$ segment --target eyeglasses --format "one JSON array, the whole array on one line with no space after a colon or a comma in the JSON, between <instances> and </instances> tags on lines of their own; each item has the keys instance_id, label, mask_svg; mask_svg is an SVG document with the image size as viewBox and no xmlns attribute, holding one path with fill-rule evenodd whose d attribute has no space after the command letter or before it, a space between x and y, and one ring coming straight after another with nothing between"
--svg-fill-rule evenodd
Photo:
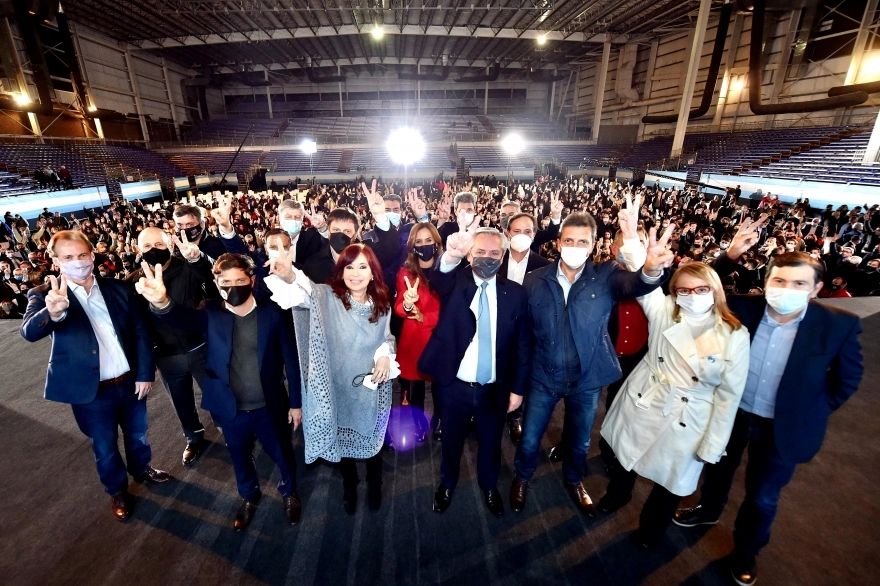
<instances>
[{"instance_id":1,"label":"eyeglasses","mask_svg":"<svg viewBox=\"0 0 880 586\"><path fill-rule=\"evenodd\" d=\"M712 288L708 286L698 286L700 287L688 288L675 288L674 290L677 296L688 296L692 293L695 293L697 295L706 295L712 292Z\"/></svg>"}]
</instances>

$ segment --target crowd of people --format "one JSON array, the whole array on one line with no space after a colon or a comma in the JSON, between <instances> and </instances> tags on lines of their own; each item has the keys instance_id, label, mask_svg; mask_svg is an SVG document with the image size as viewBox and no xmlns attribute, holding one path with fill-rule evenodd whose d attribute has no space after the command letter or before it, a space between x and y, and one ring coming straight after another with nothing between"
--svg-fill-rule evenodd
<instances>
[{"instance_id":1,"label":"crowd of people","mask_svg":"<svg viewBox=\"0 0 880 586\"><path fill-rule=\"evenodd\" d=\"M816 209L806 200L787 205L771 195L742 204L735 189L718 196L687 189L632 186L584 177L509 183L479 176L463 184L438 180L411 187L394 182L314 184L305 189L205 197L150 206L122 201L67 217L45 209L34 225L7 213L0 234L8 245L0 259L0 315L21 320L25 340L54 337L45 398L71 404L78 426L92 441L98 473L117 519L128 520L133 507L127 477L152 485L172 481L171 475L152 466L145 400L159 369L186 438L181 464L192 467L208 445L193 382L230 452L241 502L233 526L242 531L252 521L262 495L252 456L256 439L277 465L285 519L295 526L305 507L298 495L293 433L302 426L306 463L335 462L342 473L344 511L357 511L358 462L365 462L368 508L381 508L382 452L399 441L389 429L395 379L414 422L417 443L441 441L440 479L431 507L439 514L451 507L467 437L474 430L478 441L477 475L488 512L499 517L506 511L499 485L501 443L506 434L518 446L508 508L522 512L537 467L541 442L559 400L566 406L561 443L551 450L575 505L584 515L611 514L629 502L638 475L655 483L632 539L641 548L655 547L673 522L684 527L717 523L745 448L749 449L747 496L738 513L729 570L738 584L755 583L757 554L768 542L779 496L798 463L810 460L820 448L829 415L857 390L862 374L858 317L814 302L814 298L880 294L880 217L878 205ZM594 504L583 483L592 428L604 388L607 394L600 450L611 480L606 494ZM695 492L706 467L699 505L680 510L680 499ZM127 450L124 461L115 443L119 427Z\"/></svg>"}]
</instances>

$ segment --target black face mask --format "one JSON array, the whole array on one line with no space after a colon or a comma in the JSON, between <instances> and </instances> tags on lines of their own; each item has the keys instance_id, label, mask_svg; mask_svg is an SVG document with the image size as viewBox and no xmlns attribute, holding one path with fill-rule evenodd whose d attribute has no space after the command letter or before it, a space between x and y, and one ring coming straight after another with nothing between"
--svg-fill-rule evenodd
<instances>
[{"instance_id":1,"label":"black face mask","mask_svg":"<svg viewBox=\"0 0 880 586\"><path fill-rule=\"evenodd\" d=\"M344 249L351 244L352 239L347 235L341 232L336 232L329 235L329 245L337 254L341 254Z\"/></svg>"},{"instance_id":2,"label":"black face mask","mask_svg":"<svg viewBox=\"0 0 880 586\"><path fill-rule=\"evenodd\" d=\"M230 305L234 307L240 306L249 299L252 293L252 284L245 284L247 285L229 286L219 287L221 296Z\"/></svg>"},{"instance_id":3,"label":"black face mask","mask_svg":"<svg viewBox=\"0 0 880 586\"><path fill-rule=\"evenodd\" d=\"M475 274L482 279L487 280L492 278L498 273L502 260L488 257L474 257L471 266L472 269Z\"/></svg>"},{"instance_id":4,"label":"black face mask","mask_svg":"<svg viewBox=\"0 0 880 586\"><path fill-rule=\"evenodd\" d=\"M436 244L431 244L429 245L415 246L413 250L418 257L422 260L428 260L434 258L437 252L438 248Z\"/></svg>"},{"instance_id":5,"label":"black face mask","mask_svg":"<svg viewBox=\"0 0 880 586\"><path fill-rule=\"evenodd\" d=\"M193 227L184 229L184 232L189 242L194 242L198 240L202 233L202 228L200 225Z\"/></svg>"},{"instance_id":6,"label":"black face mask","mask_svg":"<svg viewBox=\"0 0 880 586\"><path fill-rule=\"evenodd\" d=\"M164 266L168 262L171 257L171 252L167 249L152 248L141 254L143 259L143 260L148 263L151 267L157 264Z\"/></svg>"}]
</instances>

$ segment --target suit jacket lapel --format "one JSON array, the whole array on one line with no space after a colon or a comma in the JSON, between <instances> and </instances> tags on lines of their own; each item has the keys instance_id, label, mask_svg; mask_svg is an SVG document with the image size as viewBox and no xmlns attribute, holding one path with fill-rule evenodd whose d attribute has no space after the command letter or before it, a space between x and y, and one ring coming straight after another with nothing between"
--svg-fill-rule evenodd
<instances>
[{"instance_id":1,"label":"suit jacket lapel","mask_svg":"<svg viewBox=\"0 0 880 586\"><path fill-rule=\"evenodd\" d=\"M258 362L261 372L266 352L267 342L270 336L271 321L272 316L266 314L264 308L258 306L254 309L257 313L258 331Z\"/></svg>"},{"instance_id":2,"label":"suit jacket lapel","mask_svg":"<svg viewBox=\"0 0 880 586\"><path fill-rule=\"evenodd\" d=\"M112 322L116 331L120 344L124 347L123 341L125 338L123 334L124 332L123 324L119 319L125 310L120 302L117 298L116 293L111 286L101 287L101 283L96 280L103 298Z\"/></svg>"},{"instance_id":3,"label":"suit jacket lapel","mask_svg":"<svg viewBox=\"0 0 880 586\"><path fill-rule=\"evenodd\" d=\"M797 381L801 378L800 367L802 360L809 360L809 355L814 353L817 346L824 338L822 328L823 323L821 308L812 303L808 307L807 312L800 324L778 388L778 393L785 393L789 388L798 389L798 383L788 385L788 381ZM782 402L777 400L777 406Z\"/></svg>"}]
</instances>

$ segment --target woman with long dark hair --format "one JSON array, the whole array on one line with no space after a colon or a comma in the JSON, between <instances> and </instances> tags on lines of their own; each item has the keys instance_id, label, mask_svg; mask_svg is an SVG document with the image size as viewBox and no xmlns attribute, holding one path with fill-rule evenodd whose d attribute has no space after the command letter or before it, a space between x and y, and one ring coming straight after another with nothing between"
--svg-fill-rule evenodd
<instances>
[{"instance_id":1,"label":"woman with long dark hair","mask_svg":"<svg viewBox=\"0 0 880 586\"><path fill-rule=\"evenodd\" d=\"M356 486L360 482L355 460L366 460L369 509L376 511L381 505L382 463L380 454L392 404L392 379L399 373L394 352L394 339L389 330L391 303L388 289L383 281L380 263L371 249L360 243L345 247L339 257L328 285L314 284L300 271L292 266L292 259L287 250L267 262L271 274L265 280L274 301L284 308L292 308L302 371L303 423L306 462L311 463L319 458L339 463L344 485L343 503L347 513L355 514L357 499Z\"/></svg>"},{"instance_id":2,"label":"woman with long dark hair","mask_svg":"<svg viewBox=\"0 0 880 586\"><path fill-rule=\"evenodd\" d=\"M417 363L439 319L440 305L439 295L430 288L427 272L443 252L440 235L431 222L421 222L412 227L406 246L407 255L404 265L397 274L397 296L394 309L397 315L404 319L401 332L398 358L401 374L399 381L403 397L401 405L409 405L416 427L416 443L425 442L428 426L424 411L425 406L426 376L418 372ZM436 441L441 438L438 397L435 393L431 425Z\"/></svg>"}]
</instances>

